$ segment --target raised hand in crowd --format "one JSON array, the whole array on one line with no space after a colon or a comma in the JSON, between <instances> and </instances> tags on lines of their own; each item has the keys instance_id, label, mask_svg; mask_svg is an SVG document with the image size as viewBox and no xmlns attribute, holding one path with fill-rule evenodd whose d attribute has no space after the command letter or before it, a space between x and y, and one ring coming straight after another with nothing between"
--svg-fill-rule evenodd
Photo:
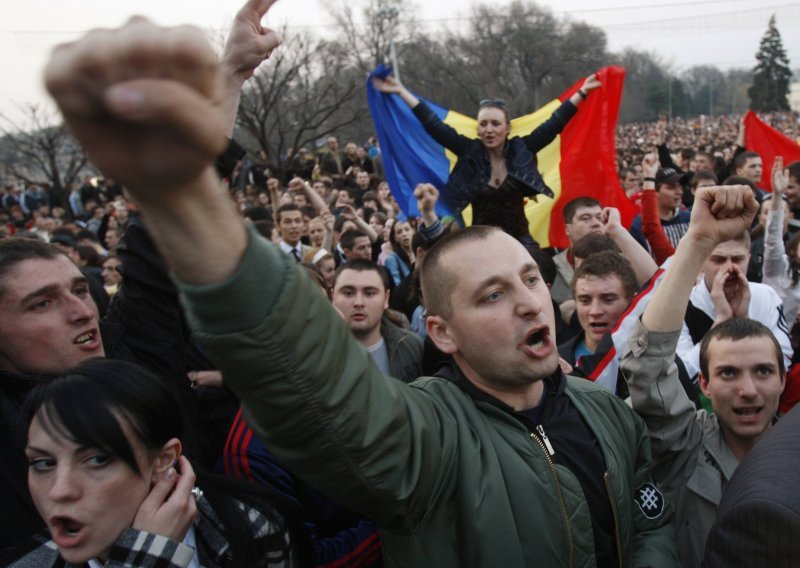
<instances>
[{"instance_id":1,"label":"raised hand in crowd","mask_svg":"<svg viewBox=\"0 0 800 568\"><path fill-rule=\"evenodd\" d=\"M246 233L232 202L221 188L212 164L226 146L226 117L220 101L220 75L217 58L201 30L189 27L161 28L142 18L135 18L118 30L100 30L89 33L80 40L57 48L45 72L45 83L60 109L67 125L103 173L125 185L137 203L148 208L145 218L152 234L160 239L162 246L176 245L179 250L171 256L175 271L190 273L201 282L217 281L231 273L246 242ZM203 247L179 245L188 235L177 236L185 228ZM198 195L209 197L207 204L199 205ZM211 215L207 208L211 202L214 211ZM222 233L230 239L220 239Z\"/></svg>"},{"instance_id":2,"label":"raised hand in crowd","mask_svg":"<svg viewBox=\"0 0 800 568\"><path fill-rule=\"evenodd\" d=\"M637 283L641 286L651 278L656 271L658 267L650 255L636 240L622 224L619 210L612 207L607 207L602 209L601 218L603 225L603 233L614 241L622 253L632 265L637 278Z\"/></svg>"},{"instance_id":3,"label":"raised hand in crowd","mask_svg":"<svg viewBox=\"0 0 800 568\"><path fill-rule=\"evenodd\" d=\"M597 78L595 73L586 78L577 92L570 97L570 101L577 107L588 95L592 91L602 86L602 84Z\"/></svg>"},{"instance_id":4,"label":"raised hand in crowd","mask_svg":"<svg viewBox=\"0 0 800 568\"><path fill-rule=\"evenodd\" d=\"M439 198L439 191L434 185L427 183L417 184L414 190L414 194L423 222L426 227L431 227L438 219L435 208Z\"/></svg>"},{"instance_id":5,"label":"raised hand in crowd","mask_svg":"<svg viewBox=\"0 0 800 568\"><path fill-rule=\"evenodd\" d=\"M771 174L773 198L771 201L771 209L774 211L783 207L782 201L789 184L789 170L784 168L784 161L782 155L777 155L774 160Z\"/></svg>"},{"instance_id":6,"label":"raised hand in crowd","mask_svg":"<svg viewBox=\"0 0 800 568\"><path fill-rule=\"evenodd\" d=\"M385 94L398 94L408 106L412 108L416 106L419 102L419 99L410 92L399 80L392 76L389 76L384 79L373 77L372 82L373 86L379 91Z\"/></svg>"},{"instance_id":7,"label":"raised hand in crowd","mask_svg":"<svg viewBox=\"0 0 800 568\"><path fill-rule=\"evenodd\" d=\"M249 0L237 13L225 44L220 60L220 67L224 80L223 107L227 123L229 127L227 134L232 135L242 89L244 82L253 75L261 63L269 58L274 49L280 45L282 37L276 32L261 25L261 21L269 9L276 0Z\"/></svg>"}]
</instances>

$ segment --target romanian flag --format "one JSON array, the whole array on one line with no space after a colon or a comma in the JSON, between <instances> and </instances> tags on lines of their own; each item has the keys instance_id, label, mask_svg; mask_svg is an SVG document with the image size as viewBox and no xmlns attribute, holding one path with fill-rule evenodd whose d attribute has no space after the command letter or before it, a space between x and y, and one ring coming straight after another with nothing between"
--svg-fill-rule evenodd
<instances>
[{"instance_id":1,"label":"romanian flag","mask_svg":"<svg viewBox=\"0 0 800 568\"><path fill-rule=\"evenodd\" d=\"M637 212L635 205L626 197L618 179L616 163L615 131L625 72L620 67L605 67L597 75L603 86L590 94L559 136L549 145L537 154L539 172L554 194L554 199L539 195L536 201L529 199L526 208L531 236L543 247L554 246L562 248L567 246L562 213L563 205L574 198L588 196L596 198L602 205L619 208L624 226L628 225ZM385 95L377 91L368 79L367 86L368 101L379 139L386 178L399 205L407 216L418 216L413 190L418 183L431 183L441 190L457 158L438 144L428 135L406 104L397 95ZM559 105L577 91L582 83L582 78L559 97L532 113L512 120L511 137L527 135L548 118ZM477 123L474 119L426 101L441 119L465 136L477 138ZM388 73L387 67L379 66L371 76L385 77ZM471 212L469 208L461 213L465 223L470 224ZM438 212L441 216L451 214L440 200Z\"/></svg>"},{"instance_id":2,"label":"romanian flag","mask_svg":"<svg viewBox=\"0 0 800 568\"><path fill-rule=\"evenodd\" d=\"M779 155L783 157L785 166L800 159L800 145L796 142L779 131L760 120L753 111L748 111L744 117L745 137L745 146L748 151L756 152L761 156L763 164L762 178L759 187L772 191L771 181L772 175L772 169L775 157Z\"/></svg>"}]
</instances>

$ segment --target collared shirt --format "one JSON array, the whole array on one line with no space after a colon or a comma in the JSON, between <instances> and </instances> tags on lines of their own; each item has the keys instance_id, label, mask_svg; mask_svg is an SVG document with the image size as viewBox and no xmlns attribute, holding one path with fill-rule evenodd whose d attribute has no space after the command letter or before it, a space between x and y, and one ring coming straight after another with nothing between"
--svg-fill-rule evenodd
<instances>
[{"instance_id":1,"label":"collared shirt","mask_svg":"<svg viewBox=\"0 0 800 568\"><path fill-rule=\"evenodd\" d=\"M283 240L281 240L279 244L280 249L287 254L294 257L297 263L302 262L302 244L299 240L294 247Z\"/></svg>"}]
</instances>

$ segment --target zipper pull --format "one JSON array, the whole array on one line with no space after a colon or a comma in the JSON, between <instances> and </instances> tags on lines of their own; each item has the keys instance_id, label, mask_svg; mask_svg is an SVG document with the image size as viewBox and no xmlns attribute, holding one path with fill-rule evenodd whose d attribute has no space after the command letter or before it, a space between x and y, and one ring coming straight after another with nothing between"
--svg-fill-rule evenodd
<instances>
[{"instance_id":1,"label":"zipper pull","mask_svg":"<svg viewBox=\"0 0 800 568\"><path fill-rule=\"evenodd\" d=\"M546 447L551 457L556 453L548 438L542 426L538 425L536 429L538 433Z\"/></svg>"}]
</instances>

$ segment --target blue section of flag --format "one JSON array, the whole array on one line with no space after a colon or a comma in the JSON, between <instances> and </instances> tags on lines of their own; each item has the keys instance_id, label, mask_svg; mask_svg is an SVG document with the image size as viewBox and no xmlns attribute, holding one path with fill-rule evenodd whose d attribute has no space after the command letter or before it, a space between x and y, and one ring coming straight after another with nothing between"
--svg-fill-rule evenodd
<instances>
[{"instance_id":1,"label":"blue section of flag","mask_svg":"<svg viewBox=\"0 0 800 568\"><path fill-rule=\"evenodd\" d=\"M381 64L370 75L367 81L367 99L378 136L385 175L394 196L404 214L410 217L418 217L419 213L413 191L418 183L431 183L441 191L449 177L450 163L443 148L429 136L412 112L399 96L383 94L375 89L371 82L372 77L386 78L391 72L391 68ZM445 120L448 110L426 100L426 102L441 120ZM453 214L440 200L437 205L437 213L442 217Z\"/></svg>"}]
</instances>

